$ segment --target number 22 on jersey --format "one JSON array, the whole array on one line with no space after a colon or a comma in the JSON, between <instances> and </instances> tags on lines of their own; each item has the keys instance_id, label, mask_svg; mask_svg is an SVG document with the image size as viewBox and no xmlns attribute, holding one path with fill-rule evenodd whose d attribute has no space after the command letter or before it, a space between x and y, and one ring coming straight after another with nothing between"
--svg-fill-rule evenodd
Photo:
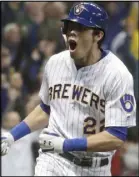
<instances>
[{"instance_id":1,"label":"number 22 on jersey","mask_svg":"<svg viewBox=\"0 0 139 177\"><path fill-rule=\"evenodd\" d=\"M86 134L95 134L96 132L96 120L92 117L88 117L84 120L84 124L83 133ZM105 126L104 127L105 121L105 119L104 119L100 121L100 132L103 131Z\"/></svg>"}]
</instances>

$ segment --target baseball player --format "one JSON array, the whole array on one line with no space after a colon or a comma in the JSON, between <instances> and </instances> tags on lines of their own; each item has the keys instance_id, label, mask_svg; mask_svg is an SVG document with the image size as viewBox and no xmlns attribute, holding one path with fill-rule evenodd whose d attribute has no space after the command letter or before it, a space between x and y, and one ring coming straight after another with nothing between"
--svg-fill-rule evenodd
<instances>
[{"instance_id":1,"label":"baseball player","mask_svg":"<svg viewBox=\"0 0 139 177\"><path fill-rule=\"evenodd\" d=\"M68 46L68 50L62 52L51 57L46 64L42 83L39 94L42 101L20 124L15 127L8 133L2 135L1 154L3 155L7 154L12 144L24 136L40 128L44 128L39 137L40 148L35 170L35 176L111 176L111 159L116 150L121 147L126 139L128 127L136 126L136 104L133 91L133 78L126 67L119 58L118 58L110 51L106 51L101 48L101 43L105 37L107 25L108 17L107 13L99 6L90 2L77 2L71 9L67 18L62 20L64 23L63 34L66 38Z\"/></svg>"}]
</instances>

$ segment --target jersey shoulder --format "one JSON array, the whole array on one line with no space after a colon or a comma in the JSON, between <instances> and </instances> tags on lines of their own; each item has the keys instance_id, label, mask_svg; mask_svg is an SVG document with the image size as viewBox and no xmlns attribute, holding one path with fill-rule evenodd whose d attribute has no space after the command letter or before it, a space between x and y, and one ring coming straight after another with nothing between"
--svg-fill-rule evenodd
<instances>
[{"instance_id":1,"label":"jersey shoulder","mask_svg":"<svg viewBox=\"0 0 139 177\"><path fill-rule=\"evenodd\" d=\"M104 94L106 98L110 95L114 93L114 89L115 90L118 92L119 89L120 93L122 93L121 87L122 89L127 88L131 88L133 84L133 77L131 73L130 73L128 69L122 61L116 55L111 52L109 52L105 61L106 67L106 75L105 82L105 89Z\"/></svg>"},{"instance_id":2,"label":"jersey shoulder","mask_svg":"<svg viewBox=\"0 0 139 177\"><path fill-rule=\"evenodd\" d=\"M48 59L44 65L45 70L44 68L45 71L50 70L48 69L54 66L57 66L63 64L66 60L66 59L70 58L70 54L68 50L64 50L66 51L63 51L59 53L53 55Z\"/></svg>"},{"instance_id":3,"label":"jersey shoulder","mask_svg":"<svg viewBox=\"0 0 139 177\"><path fill-rule=\"evenodd\" d=\"M107 58L108 64L108 71L109 69L112 73L112 74L122 77L120 76L125 77L132 77L131 73L130 72L126 66L119 57L118 57L113 53L110 51L107 57L109 58Z\"/></svg>"},{"instance_id":4,"label":"jersey shoulder","mask_svg":"<svg viewBox=\"0 0 139 177\"><path fill-rule=\"evenodd\" d=\"M57 54L52 55L49 60L49 62L60 62L67 58L71 57L70 56L69 50L64 50L66 51L63 51Z\"/></svg>"}]
</instances>

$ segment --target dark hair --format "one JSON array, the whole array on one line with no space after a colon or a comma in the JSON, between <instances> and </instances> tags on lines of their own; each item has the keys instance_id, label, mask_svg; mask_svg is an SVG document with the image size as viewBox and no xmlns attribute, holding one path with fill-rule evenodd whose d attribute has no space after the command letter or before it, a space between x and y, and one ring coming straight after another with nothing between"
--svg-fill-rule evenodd
<instances>
[{"instance_id":1,"label":"dark hair","mask_svg":"<svg viewBox=\"0 0 139 177\"><path fill-rule=\"evenodd\" d=\"M101 30L104 34L103 36L98 42L98 48L101 48L102 42L103 42L105 38L105 34L104 30L97 28L93 28L94 31L93 32L94 35L98 35L100 32Z\"/></svg>"}]
</instances>

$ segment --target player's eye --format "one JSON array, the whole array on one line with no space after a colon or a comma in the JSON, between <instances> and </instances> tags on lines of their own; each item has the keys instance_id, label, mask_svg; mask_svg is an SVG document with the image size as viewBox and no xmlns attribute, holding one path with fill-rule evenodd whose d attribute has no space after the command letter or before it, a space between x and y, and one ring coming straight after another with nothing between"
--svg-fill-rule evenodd
<instances>
[{"instance_id":1,"label":"player's eye","mask_svg":"<svg viewBox=\"0 0 139 177\"><path fill-rule=\"evenodd\" d=\"M69 32L73 30L80 32L87 30L88 30L88 27L85 26L81 24L72 22L70 24L70 21L67 25L67 31Z\"/></svg>"}]
</instances>

